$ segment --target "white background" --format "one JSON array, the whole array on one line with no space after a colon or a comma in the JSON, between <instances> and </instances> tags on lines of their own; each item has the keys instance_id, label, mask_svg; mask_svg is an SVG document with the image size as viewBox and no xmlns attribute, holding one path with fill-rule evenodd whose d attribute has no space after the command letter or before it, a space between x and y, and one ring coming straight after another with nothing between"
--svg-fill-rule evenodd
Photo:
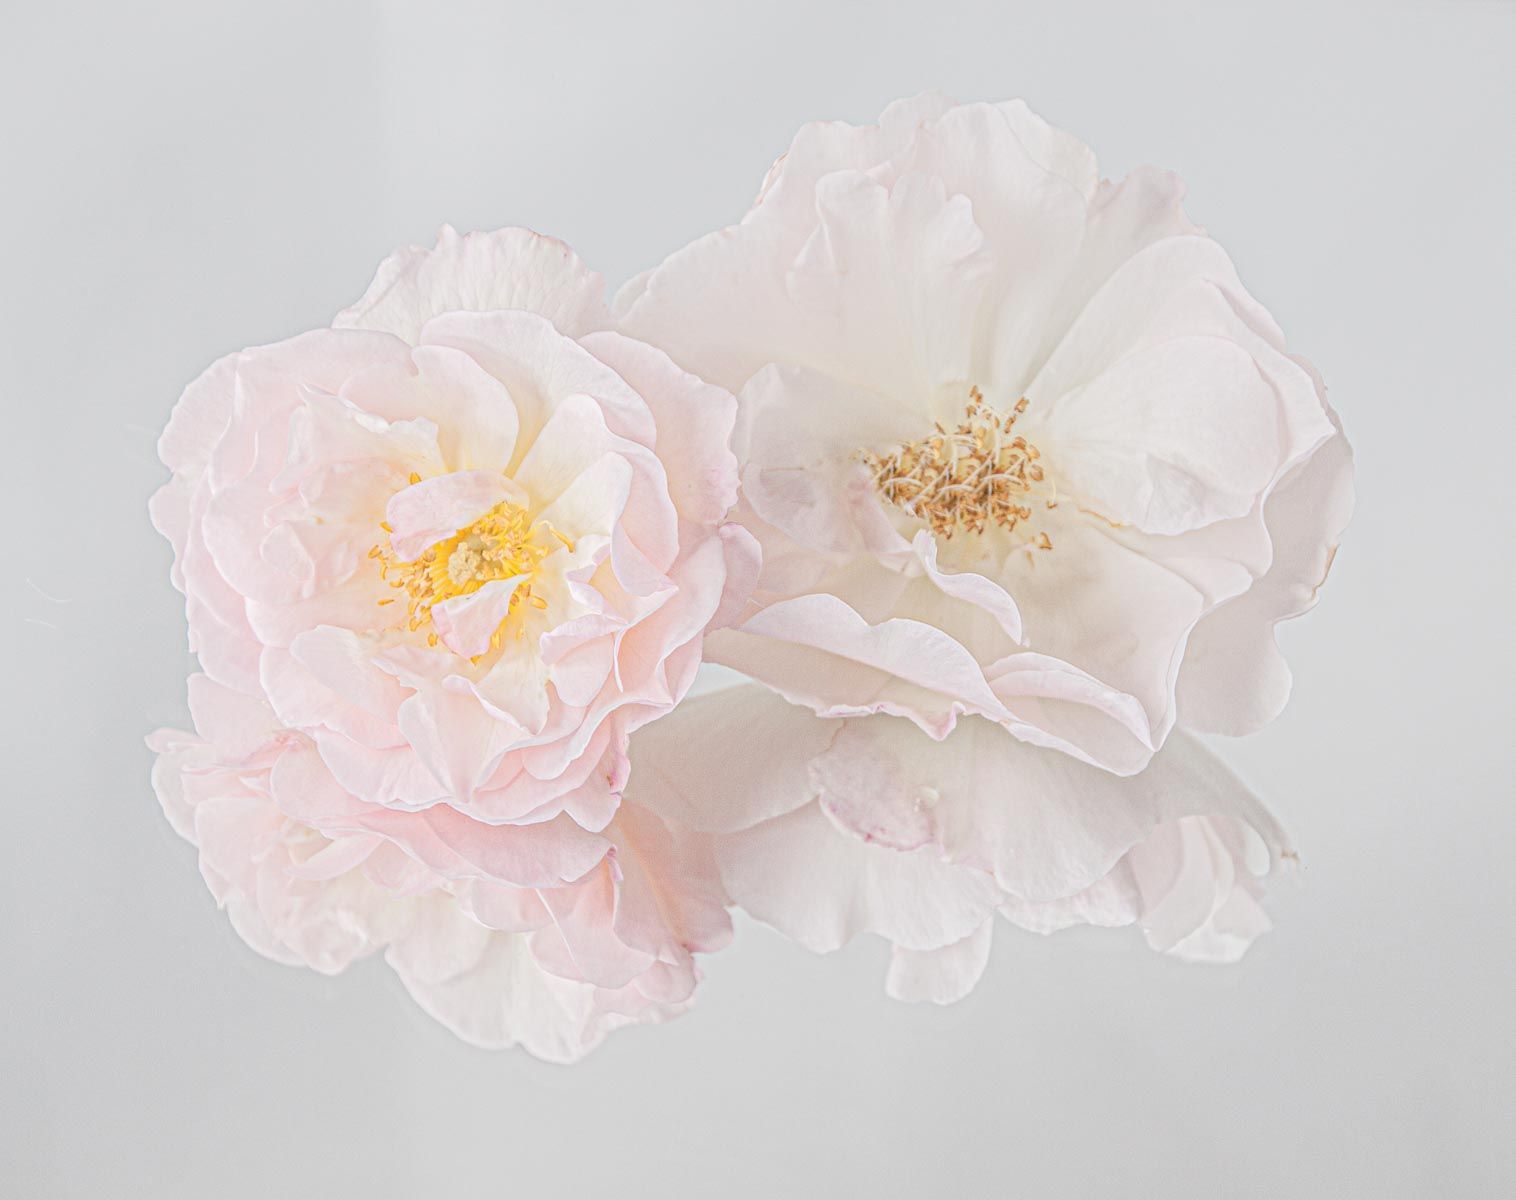
<instances>
[{"instance_id":1,"label":"white background","mask_svg":"<svg viewBox=\"0 0 1516 1200\"><path fill-rule=\"evenodd\" d=\"M22 1197L1184 1197L1501 1197L1513 1195L1512 555L1516 7L1503 3L1252 4L665 4L47 4L6 2L0 36L0 359L5 775L0 866L0 1195ZM161 478L154 439L182 385L220 353L318 326L362 291L380 257L449 221L464 229L524 223L565 238L615 283L745 210L769 162L806 118L872 119L889 99L930 87L975 100L1018 96L1094 145L1109 176L1150 161L1186 175L1192 214L1230 249L1246 281L1325 376L1359 454L1360 505L1321 608L1283 634L1298 676L1294 703L1271 729L1221 750L1292 827L1307 870L1273 891L1275 930L1235 969L1189 968L1150 954L1134 931L1077 931L1044 939L1003 927L984 984L954 1009L907 1008L883 998L881 945L815 959L750 921L715 959L694 1014L668 1026L623 1032L573 1070L468 1048L420 1013L377 960L332 980L262 961L238 941L156 807L142 735L186 720L183 611L144 503Z\"/></svg>"}]
</instances>

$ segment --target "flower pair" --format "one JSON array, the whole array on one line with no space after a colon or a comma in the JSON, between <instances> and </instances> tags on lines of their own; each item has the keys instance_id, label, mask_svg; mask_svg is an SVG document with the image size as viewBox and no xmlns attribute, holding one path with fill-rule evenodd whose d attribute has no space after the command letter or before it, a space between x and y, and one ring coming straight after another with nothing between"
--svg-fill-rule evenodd
<instances>
[{"instance_id":1,"label":"flower pair","mask_svg":"<svg viewBox=\"0 0 1516 1200\"><path fill-rule=\"evenodd\" d=\"M876 126L806 126L741 224L700 239L605 302L601 280L559 243L522 230L458 237L394 255L334 327L224 358L185 391L160 445L174 478L154 499L204 673L190 681L195 734L156 734L158 794L242 936L270 956L332 972L381 947L418 1002L468 1040L572 1060L617 1025L663 1019L689 1005L701 955L728 941L731 902L820 951L867 931L891 941L890 993L945 1003L967 992L984 966L994 914L1030 929L1139 922L1155 947L1208 960L1234 958L1263 927L1257 881L1287 849L1281 830L1185 730L1246 733L1278 713L1290 684L1271 629L1312 604L1351 506L1350 455L1318 382L1243 288L1225 254L1182 214L1178 181L1158 171L1100 183L1089 149L1016 104L961 106L929 96L891 106ZM735 668L754 682L686 699L702 659Z\"/></svg>"}]
</instances>

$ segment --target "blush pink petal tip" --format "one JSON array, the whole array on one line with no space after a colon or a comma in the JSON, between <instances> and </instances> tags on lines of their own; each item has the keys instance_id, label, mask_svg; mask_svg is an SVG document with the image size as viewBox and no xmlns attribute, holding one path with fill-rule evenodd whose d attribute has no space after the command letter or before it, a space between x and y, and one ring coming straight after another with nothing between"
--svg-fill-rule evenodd
<instances>
[{"instance_id":1,"label":"blush pink petal tip","mask_svg":"<svg viewBox=\"0 0 1516 1200\"><path fill-rule=\"evenodd\" d=\"M1183 184L1168 172L1144 169L1119 182L1102 182L1090 148L1016 103L962 105L933 93L892 104L873 126L818 122L801 128L741 224L701 237L625 287L613 305L619 327L740 397L737 449L747 495L736 513L760 544L764 562L746 618L712 637L712 655L824 715L903 714L936 738L948 735L958 712L994 716L1015 735L1124 775L1140 771L1174 729L1248 733L1280 712L1290 681L1272 631L1313 604L1352 508L1351 455L1318 377L1287 351L1278 326L1244 288L1226 252L1183 213ZM896 453L951 435L979 403L981 447L1023 440L1022 475L1001 451L982 477L1000 479L1006 506L979 527L962 480L938 494L914 478ZM1015 667L1014 658L1033 654L1041 667Z\"/></svg>"},{"instance_id":2,"label":"blush pink petal tip","mask_svg":"<svg viewBox=\"0 0 1516 1200\"><path fill-rule=\"evenodd\" d=\"M993 916L1042 934L1077 924L1138 926L1154 949L1194 961L1233 961L1269 924L1261 906L1263 880L1294 854L1280 826L1249 790L1197 741L1174 736L1141 775L1123 779L1061 753L1028 745L982 717L967 717L941 742L888 715L827 720L756 685L739 685L693 699L639 737L628 796L669 820L709 831L724 885L737 906L815 951L832 952L862 933L883 937L894 946L886 989L896 998L949 1003L967 993L985 968Z\"/></svg>"},{"instance_id":3,"label":"blush pink petal tip","mask_svg":"<svg viewBox=\"0 0 1516 1200\"><path fill-rule=\"evenodd\" d=\"M629 740L680 701L701 661L704 631L745 608L758 571L756 542L726 516L736 500L735 397L677 367L664 352L611 331L601 280L560 243L520 229L462 236L444 227L435 248L402 250L383 264L367 294L326 329L225 357L185 390L159 446L173 477L152 501L153 521L174 546L173 582L185 594L190 640L205 673L190 683L197 736L163 734L157 780L174 827L200 847L204 875L243 937L269 956L330 972L380 948L425 1009L478 1045L521 1045L547 1059L573 1059L615 1026L663 1018L687 1007L697 978L692 953L718 947L728 926L704 839L630 813L623 803Z\"/></svg>"}]
</instances>

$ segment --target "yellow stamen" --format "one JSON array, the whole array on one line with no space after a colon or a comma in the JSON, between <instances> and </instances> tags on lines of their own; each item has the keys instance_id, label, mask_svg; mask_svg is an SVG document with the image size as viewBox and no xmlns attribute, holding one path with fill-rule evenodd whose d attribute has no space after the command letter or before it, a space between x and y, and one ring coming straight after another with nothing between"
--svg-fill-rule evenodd
<instances>
[{"instance_id":1,"label":"yellow stamen","mask_svg":"<svg viewBox=\"0 0 1516 1200\"><path fill-rule=\"evenodd\" d=\"M563 536L543 522L532 523L525 508L504 500L464 529L428 548L414 560L399 560L384 541L374 546L368 556L379 560L381 573L393 588L404 589L408 599L406 626L413 633L431 624L432 607L447 600L477 592L488 583L520 576L534 577L542 560L556 548L541 537L546 531L568 545ZM521 598L528 598L534 608L545 609L547 602L531 595L530 577L511 596L510 611L515 611ZM504 621L491 637L492 647L499 649ZM426 644L436 647L439 635L429 629ZM387 532L394 532L386 521L379 526ZM395 597L387 597L377 603L389 604Z\"/></svg>"}]
</instances>

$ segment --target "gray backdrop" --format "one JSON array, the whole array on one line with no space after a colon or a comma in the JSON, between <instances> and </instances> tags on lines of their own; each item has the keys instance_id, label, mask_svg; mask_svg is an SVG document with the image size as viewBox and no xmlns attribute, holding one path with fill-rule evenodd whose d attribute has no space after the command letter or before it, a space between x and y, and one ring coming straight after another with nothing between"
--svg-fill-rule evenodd
<instances>
[{"instance_id":1,"label":"gray backdrop","mask_svg":"<svg viewBox=\"0 0 1516 1200\"><path fill-rule=\"evenodd\" d=\"M635 4L261 3L5 5L0 37L0 393L4 406L4 719L9 766L0 853L0 1195L24 1197L583 1196L1488 1197L1512 1195L1511 737L1513 116L1516 9L1505 3L1252 4L762 3ZM1248 284L1325 374L1359 454L1360 506L1321 609L1283 634L1298 676L1295 702L1271 729L1221 750L1291 825L1308 869L1273 895L1276 928L1236 969L1192 969L1150 954L1133 930L1034 937L1002 928L984 984L950 1010L898 1006L881 995L882 946L815 959L750 921L710 972L696 1012L669 1026L620 1033L576 1070L468 1048L422 1015L379 961L332 980L262 961L236 939L152 799L143 733L185 720L183 611L143 505L162 477L153 440L181 386L219 353L316 327L362 291L381 255L451 222L465 229L524 223L566 238L614 283L744 210L769 162L805 118L871 119L889 99L931 86L973 99L1018 96L1095 145L1108 176L1153 161L1188 177L1191 212L1231 250Z\"/></svg>"}]
</instances>

